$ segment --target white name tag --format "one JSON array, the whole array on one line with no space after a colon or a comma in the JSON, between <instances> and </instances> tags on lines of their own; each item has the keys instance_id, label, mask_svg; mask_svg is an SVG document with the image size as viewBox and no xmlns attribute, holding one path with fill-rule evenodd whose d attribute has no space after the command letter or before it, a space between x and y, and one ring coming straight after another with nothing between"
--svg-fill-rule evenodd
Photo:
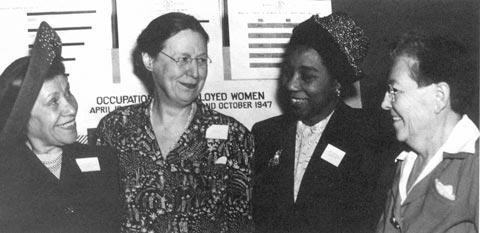
<instances>
[{"instance_id":1,"label":"white name tag","mask_svg":"<svg viewBox=\"0 0 480 233\"><path fill-rule=\"evenodd\" d=\"M211 125L206 131L206 138L209 139L227 139L228 137L228 125Z\"/></svg>"},{"instance_id":2,"label":"white name tag","mask_svg":"<svg viewBox=\"0 0 480 233\"><path fill-rule=\"evenodd\" d=\"M346 153L340 149L330 144L328 144L323 153L321 157L321 158L335 166L338 167L341 162L343 159Z\"/></svg>"},{"instance_id":3,"label":"white name tag","mask_svg":"<svg viewBox=\"0 0 480 233\"><path fill-rule=\"evenodd\" d=\"M77 158L76 161L81 171L84 172L100 171L100 167L99 162L97 157L88 157L86 158Z\"/></svg>"}]
</instances>

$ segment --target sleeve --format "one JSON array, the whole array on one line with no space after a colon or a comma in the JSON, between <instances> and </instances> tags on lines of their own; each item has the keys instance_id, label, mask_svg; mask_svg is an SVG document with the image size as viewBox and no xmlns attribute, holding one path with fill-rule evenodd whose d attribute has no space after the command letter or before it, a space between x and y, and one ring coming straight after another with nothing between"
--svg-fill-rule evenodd
<instances>
[{"instance_id":1,"label":"sleeve","mask_svg":"<svg viewBox=\"0 0 480 233\"><path fill-rule=\"evenodd\" d=\"M116 218L121 222L125 220L125 216L128 212L128 210L125 198L125 193L124 187L126 186L124 174L126 174L125 169L121 162L122 156L116 147L114 140L118 140L118 136L115 136L115 132L119 130L119 128L115 122L117 122L117 117L114 115L107 115L100 121L95 133L96 133L96 146L105 146L113 149L111 151L110 162L115 165L115 171L111 173L115 177L111 179L115 185L117 196L116 200L118 201L115 209L116 213L112 216Z\"/></svg>"},{"instance_id":2,"label":"sleeve","mask_svg":"<svg viewBox=\"0 0 480 233\"><path fill-rule=\"evenodd\" d=\"M252 167L254 178L259 174L265 170L267 166L269 157L265 155L267 155L269 151L274 151L273 145L271 141L269 141L267 137L272 136L267 133L262 131L262 127L257 123L252 128L252 133L254 140L255 147L254 151L255 151L253 158ZM265 134L269 135L267 136L263 135ZM270 147L266 146L268 145L272 146Z\"/></svg>"},{"instance_id":3,"label":"sleeve","mask_svg":"<svg viewBox=\"0 0 480 233\"><path fill-rule=\"evenodd\" d=\"M272 232L274 227L272 225L272 219L274 208L270 207L277 205L272 201L271 194L272 190L266 187L264 177L265 171L268 171L268 163L269 157L268 155L270 151L276 151L274 144L269 138L277 138L277 136L272 136L266 129L269 128L256 122L252 128L252 132L254 139L253 169L252 180L253 185L252 196L252 212L255 229L255 232Z\"/></svg>"},{"instance_id":4,"label":"sleeve","mask_svg":"<svg viewBox=\"0 0 480 233\"><path fill-rule=\"evenodd\" d=\"M471 203L474 203L474 217L475 231L478 232L479 230L479 202L478 204L479 198L479 162L478 151L474 154L475 158L473 164L473 179L472 186L474 186L470 189L472 193L470 196L471 200ZM478 141L476 145L477 151L478 149Z\"/></svg>"},{"instance_id":5,"label":"sleeve","mask_svg":"<svg viewBox=\"0 0 480 233\"><path fill-rule=\"evenodd\" d=\"M108 115L101 119L95 131L96 141L96 145L103 146L107 145L109 146L113 146L112 140L112 136L115 128L116 128L114 124L116 118L112 115Z\"/></svg>"},{"instance_id":6,"label":"sleeve","mask_svg":"<svg viewBox=\"0 0 480 233\"><path fill-rule=\"evenodd\" d=\"M382 233L384 232L385 224L385 217L386 219L385 213L382 213L380 218L376 225L376 228L375 233Z\"/></svg>"},{"instance_id":7,"label":"sleeve","mask_svg":"<svg viewBox=\"0 0 480 233\"><path fill-rule=\"evenodd\" d=\"M106 174L108 182L106 182L105 189L105 193L109 193L109 197L105 200L107 208L105 208L104 217L106 218L104 222L104 228L105 232L119 232L120 228L122 203L123 203L123 193L120 184L118 159L115 153L115 151L107 147L102 147L101 155L106 166L105 167L107 170Z\"/></svg>"},{"instance_id":8,"label":"sleeve","mask_svg":"<svg viewBox=\"0 0 480 233\"><path fill-rule=\"evenodd\" d=\"M372 232L375 228L377 221L380 216L382 201L375 198L384 197L379 193L384 191L377 189L378 182L380 178L381 171L387 157L383 155L383 147L382 138L377 130L370 126L375 123L362 111L357 113L357 115L348 115L352 123L344 130L340 131L341 135L348 135L345 140L342 146L346 149L346 154L339 168L341 175L342 183L338 200L342 213L338 223L344 230L344 232Z\"/></svg>"},{"instance_id":9,"label":"sleeve","mask_svg":"<svg viewBox=\"0 0 480 233\"><path fill-rule=\"evenodd\" d=\"M228 232L252 232L253 230L252 212L251 201L252 184L251 177L251 162L254 148L253 141L253 137L247 129L242 126L238 129L233 129L237 132L229 139L227 146L227 156L229 161L229 178L227 182L227 188L225 204L226 214L226 221Z\"/></svg>"}]
</instances>

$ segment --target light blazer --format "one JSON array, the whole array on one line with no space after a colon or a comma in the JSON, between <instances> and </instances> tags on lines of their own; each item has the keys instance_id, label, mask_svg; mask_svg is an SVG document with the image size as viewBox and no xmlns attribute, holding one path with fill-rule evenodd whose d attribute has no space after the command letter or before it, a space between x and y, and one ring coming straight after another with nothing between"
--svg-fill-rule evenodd
<instances>
[{"instance_id":1,"label":"light blazer","mask_svg":"<svg viewBox=\"0 0 480 233\"><path fill-rule=\"evenodd\" d=\"M117 160L112 151L105 148L88 146L75 143L63 148L63 155L60 179L56 178L24 144L0 149L0 232L113 232L119 232L119 215L121 206L120 201ZM74 159L83 157L97 157L102 171L82 172Z\"/></svg>"},{"instance_id":2,"label":"light blazer","mask_svg":"<svg viewBox=\"0 0 480 233\"><path fill-rule=\"evenodd\" d=\"M442 162L428 175L413 188L407 196L406 200L401 204L396 200L399 194L398 190L402 161L398 161L394 183L389 193L387 203L384 212L377 226L377 233L395 233L399 232L406 233L469 233L478 232L478 202L479 188L478 184L479 173L478 166L479 164L478 149L475 154L465 153L460 153L454 154L444 153ZM447 195L447 199L439 190L438 186L450 186L455 198L451 200L451 196ZM443 185L437 185L438 181ZM475 148L479 148L477 143Z\"/></svg>"},{"instance_id":3,"label":"light blazer","mask_svg":"<svg viewBox=\"0 0 480 233\"><path fill-rule=\"evenodd\" d=\"M340 102L328 123L315 149L304 175L298 194L296 202L294 202L293 192L295 149L296 120L286 115L271 118L254 125L252 131L255 139L253 208L256 231L260 233L269 232L363 232L372 231L376 223L377 209L373 204L374 191L384 158L378 155L381 150L378 140L378 134L370 124L367 117L362 110L351 108ZM320 157L329 143L347 153L338 168ZM274 157L277 152L278 165Z\"/></svg>"}]
</instances>

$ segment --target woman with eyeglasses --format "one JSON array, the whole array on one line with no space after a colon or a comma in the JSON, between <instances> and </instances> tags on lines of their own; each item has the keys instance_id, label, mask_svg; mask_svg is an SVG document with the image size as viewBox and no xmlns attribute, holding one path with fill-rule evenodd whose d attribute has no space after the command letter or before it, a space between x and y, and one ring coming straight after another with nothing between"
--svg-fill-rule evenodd
<instances>
[{"instance_id":1,"label":"woman with eyeglasses","mask_svg":"<svg viewBox=\"0 0 480 233\"><path fill-rule=\"evenodd\" d=\"M125 193L126 209L122 227L125 232L244 232L250 231L250 162L253 151L252 137L247 128L233 118L221 114L210 109L198 99L206 79L210 60L207 49L208 35L197 19L182 13L168 13L151 21L138 37L136 47L133 53L135 72L145 84L152 98L141 104L119 108L102 119L97 129L98 144L112 146L120 152L120 165L123 170L121 177Z\"/></svg>"},{"instance_id":2,"label":"woman with eyeglasses","mask_svg":"<svg viewBox=\"0 0 480 233\"><path fill-rule=\"evenodd\" d=\"M478 200L479 194L479 144L480 132L472 117L467 115L473 107L478 106L478 102L473 98L476 84L478 85L478 66L473 60L466 46L448 35L435 35L417 31L412 31L401 36L391 53L392 65L388 78L389 88L385 94L381 107L390 113L397 140L406 144L409 148L398 154L395 160L395 175L389 190L383 213L377 225L376 233L394 233L398 232L409 233L450 233L457 232L468 233L479 232Z\"/></svg>"}]
</instances>

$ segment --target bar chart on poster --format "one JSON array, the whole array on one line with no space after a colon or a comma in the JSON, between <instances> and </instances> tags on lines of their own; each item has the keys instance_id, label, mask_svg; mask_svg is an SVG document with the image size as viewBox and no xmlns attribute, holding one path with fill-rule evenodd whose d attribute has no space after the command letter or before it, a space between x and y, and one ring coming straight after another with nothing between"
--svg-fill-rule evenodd
<instances>
[{"instance_id":1,"label":"bar chart on poster","mask_svg":"<svg viewBox=\"0 0 480 233\"><path fill-rule=\"evenodd\" d=\"M290 37L292 31L295 26L315 14L322 16L331 14L331 1L304 0L298 1L271 0L269 1L230 1L228 7L230 38L231 62L231 73L232 79L277 79L279 74L279 68L284 48Z\"/></svg>"},{"instance_id":2,"label":"bar chart on poster","mask_svg":"<svg viewBox=\"0 0 480 233\"><path fill-rule=\"evenodd\" d=\"M62 56L68 71L81 70L79 62L75 61L89 60L94 64L95 57L90 52L94 51L96 55L111 49L110 16L110 4L103 1L88 0L80 2L74 1L70 4L65 4L64 1L56 0L43 1L41 5L34 1L24 1L4 0L0 5L0 18L2 26L9 31L9 36L1 40L7 42L0 45L0 49L5 50L13 50L0 58L11 61L13 58L28 54L28 50L33 42L39 25L43 21L48 22L60 36L62 40ZM2 61L1 64L9 63L7 61Z\"/></svg>"}]
</instances>

